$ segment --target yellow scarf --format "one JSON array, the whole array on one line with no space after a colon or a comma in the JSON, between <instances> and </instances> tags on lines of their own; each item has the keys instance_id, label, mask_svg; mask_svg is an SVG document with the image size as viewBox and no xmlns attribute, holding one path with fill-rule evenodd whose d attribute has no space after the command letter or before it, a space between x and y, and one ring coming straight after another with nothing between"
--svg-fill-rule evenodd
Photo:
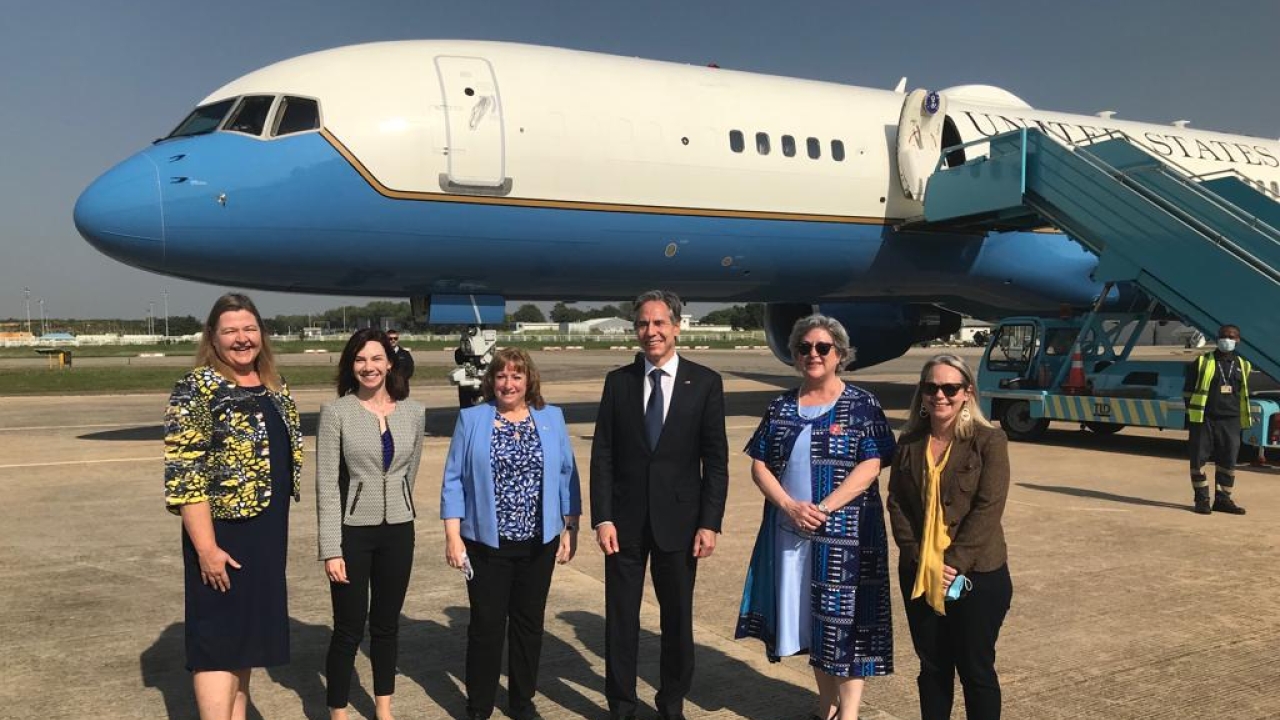
<instances>
[{"instance_id":1,"label":"yellow scarf","mask_svg":"<svg viewBox=\"0 0 1280 720\"><path fill-rule=\"evenodd\" d=\"M945 597L947 589L943 581L944 553L951 543L941 505L941 476L949 459L951 444L948 445L941 458L936 464L926 441L925 453L927 464L927 479L924 491L925 514L922 537L919 547L918 567L911 596L913 600L924 595L928 604L940 615L945 615Z\"/></svg>"}]
</instances>

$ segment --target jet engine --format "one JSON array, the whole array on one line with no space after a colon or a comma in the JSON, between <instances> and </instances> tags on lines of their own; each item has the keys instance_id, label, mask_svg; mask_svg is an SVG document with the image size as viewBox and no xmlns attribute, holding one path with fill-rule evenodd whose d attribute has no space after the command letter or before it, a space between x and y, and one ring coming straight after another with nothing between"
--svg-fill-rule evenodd
<instances>
[{"instance_id":1,"label":"jet engine","mask_svg":"<svg viewBox=\"0 0 1280 720\"><path fill-rule=\"evenodd\" d=\"M792 364L792 357L788 347L788 340L793 326L798 319L817 312L838 320L849 333L851 345L856 349L855 358L845 366L851 370L872 366L902 356L912 345L950 336L960 330L962 317L957 313L929 304L862 302L839 302L813 305L786 303L768 304L765 309L765 332L770 349L783 363Z\"/></svg>"}]
</instances>

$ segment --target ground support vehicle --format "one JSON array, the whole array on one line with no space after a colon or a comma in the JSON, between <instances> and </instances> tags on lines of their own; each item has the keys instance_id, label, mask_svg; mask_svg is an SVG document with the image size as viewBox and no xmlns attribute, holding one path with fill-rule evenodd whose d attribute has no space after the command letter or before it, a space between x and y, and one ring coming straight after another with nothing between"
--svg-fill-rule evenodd
<instances>
[{"instance_id":1,"label":"ground support vehicle","mask_svg":"<svg viewBox=\"0 0 1280 720\"><path fill-rule=\"evenodd\" d=\"M1187 425L1184 387L1187 362L1134 360L1129 358L1150 313L1092 313L1078 319L1050 319L1035 317L1014 317L1003 320L994 331L978 372L978 386L983 412L999 423L1012 440L1033 441L1039 439L1053 421L1075 423L1099 435L1110 435L1127 426L1185 429ZM1251 460L1258 456L1258 447L1280 449L1280 393L1254 393L1250 401L1252 425L1243 432L1242 456ZM1072 364L1079 365L1073 377Z\"/></svg>"}]
</instances>

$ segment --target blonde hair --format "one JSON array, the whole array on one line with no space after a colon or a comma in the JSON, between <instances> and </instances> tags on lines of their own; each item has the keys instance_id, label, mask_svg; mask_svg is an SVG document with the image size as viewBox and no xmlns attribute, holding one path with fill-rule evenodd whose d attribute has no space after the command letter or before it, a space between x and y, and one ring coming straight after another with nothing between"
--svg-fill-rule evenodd
<instances>
[{"instance_id":1,"label":"blonde hair","mask_svg":"<svg viewBox=\"0 0 1280 720\"><path fill-rule=\"evenodd\" d=\"M956 439L965 440L972 438L975 432L974 426L990 428L994 426L982 413L974 373L963 359L955 355L945 354L933 357L924 364L909 407L907 421L902 430L903 435L929 430L930 419L926 415L922 415L923 397L921 385L929 380L931 372L935 366L943 365L957 370L962 376L965 387L969 394L969 398L963 407L969 410L967 421L962 414L956 417L954 435Z\"/></svg>"},{"instance_id":2,"label":"blonde hair","mask_svg":"<svg viewBox=\"0 0 1280 720\"><path fill-rule=\"evenodd\" d=\"M265 387L274 392L279 392L283 386L271 349L268 334L258 310L252 300L246 295L238 293L227 293L220 297L214 304L205 323L196 354L196 367L211 366L226 379L234 381L235 374L231 367L218 353L215 339L219 322L222 315L228 312L245 311L252 313L259 328L261 336L259 352L254 361L254 368Z\"/></svg>"}]
</instances>

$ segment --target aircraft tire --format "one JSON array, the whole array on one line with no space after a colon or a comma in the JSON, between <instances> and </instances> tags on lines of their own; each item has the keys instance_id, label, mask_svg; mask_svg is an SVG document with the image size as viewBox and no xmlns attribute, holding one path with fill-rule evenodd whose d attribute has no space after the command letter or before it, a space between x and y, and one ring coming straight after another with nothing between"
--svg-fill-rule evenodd
<instances>
[{"instance_id":1,"label":"aircraft tire","mask_svg":"<svg viewBox=\"0 0 1280 720\"><path fill-rule=\"evenodd\" d=\"M998 418L1002 428L1010 440L1032 442L1041 438L1051 422L1047 419L1041 418L1031 418L1029 410L1029 403L1025 401L1015 401L1004 404L999 414Z\"/></svg>"},{"instance_id":2,"label":"aircraft tire","mask_svg":"<svg viewBox=\"0 0 1280 720\"><path fill-rule=\"evenodd\" d=\"M1095 421L1087 421L1082 424L1093 433L1102 436L1109 436L1117 433L1125 427L1124 425L1112 423Z\"/></svg>"}]
</instances>

